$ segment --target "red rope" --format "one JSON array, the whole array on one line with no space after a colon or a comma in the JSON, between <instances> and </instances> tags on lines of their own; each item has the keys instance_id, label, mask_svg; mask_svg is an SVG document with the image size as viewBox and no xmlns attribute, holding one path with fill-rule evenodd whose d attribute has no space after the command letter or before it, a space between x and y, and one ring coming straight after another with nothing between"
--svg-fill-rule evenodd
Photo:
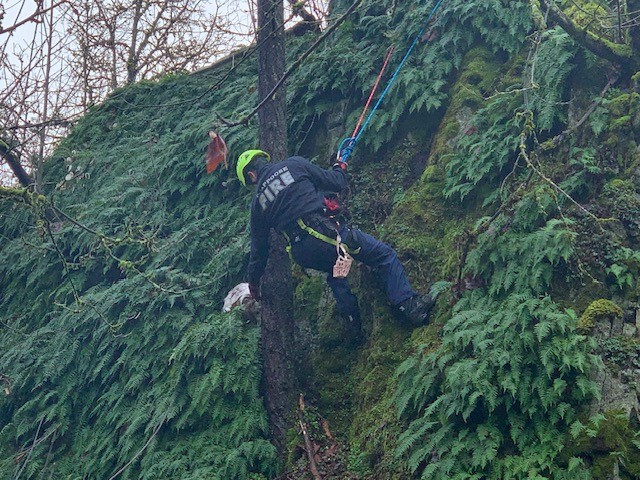
<instances>
[{"instance_id":1,"label":"red rope","mask_svg":"<svg viewBox=\"0 0 640 480\"><path fill-rule=\"evenodd\" d=\"M381 70L378 76L363 110L357 123L353 133L351 136L352 138L356 136L367 111L370 105L376 91L393 52L395 47L391 46L388 50Z\"/></svg>"}]
</instances>

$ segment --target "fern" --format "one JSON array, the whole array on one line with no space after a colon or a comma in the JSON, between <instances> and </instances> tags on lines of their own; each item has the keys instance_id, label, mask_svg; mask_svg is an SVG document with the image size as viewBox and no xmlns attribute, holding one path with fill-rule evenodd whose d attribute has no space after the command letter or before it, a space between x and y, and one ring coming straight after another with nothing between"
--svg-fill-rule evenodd
<instances>
[{"instance_id":1,"label":"fern","mask_svg":"<svg viewBox=\"0 0 640 480\"><path fill-rule=\"evenodd\" d=\"M169 102L181 95L192 96L210 80L183 78L163 87L135 86L94 109L95 116L85 118L58 151L89 175L69 181L58 194L57 206L89 228L119 241L102 241L94 234L65 222L53 234L64 261L49 243L42 250L25 248L23 238L32 235L28 228L4 231L3 253L15 252L15 262L0 265L3 293L10 282L16 286L0 298L12 330L0 330L0 371L12 378L11 407L0 406L0 423L14 426L2 447L33 441L36 427L32 419L45 418L40 435L58 438L51 453L56 465L55 476L109 477L136 454L159 426L144 456L162 456L164 465L138 459L123 474L124 478L138 478L155 468L185 479L184 471L169 467L186 443L194 451L214 451L183 465L192 472L224 472L220 478L245 478L251 473L273 472L275 452L267 440L266 416L257 390L260 377L256 326L247 326L241 318L217 315L223 293L238 281L247 252L246 210L236 190L230 190L235 205L225 204L220 188L201 188L194 167L199 161L206 129L200 119L209 115L211 97L189 114L143 109L131 102ZM32 456L29 478L50 474L42 470L49 446L45 441ZM140 144L149 125L179 133L158 137L150 148ZM50 179L66 171L66 161L49 162ZM180 445L168 441L175 430L191 432ZM114 110L119 112L118 127L110 127ZM249 443L255 446L238 455L238 449ZM88 150L79 153L70 145L84 145ZM199 342L183 343L196 338L191 333L199 332ZM73 267L65 274L62 261Z\"/></svg>"},{"instance_id":2,"label":"fern","mask_svg":"<svg viewBox=\"0 0 640 480\"><path fill-rule=\"evenodd\" d=\"M425 411L422 415L414 418L400 440L398 454L408 455L408 464L424 478L454 478L458 475L475 475L479 478L523 478L537 471L563 473L555 460L564 443L564 434L578 417L575 402L585 400L583 393L594 394L595 386L585 375L595 364L584 338L574 334L575 319L559 310L547 296L541 299L534 296L510 294L499 301L475 292L466 297L456 306L453 318L444 326L442 346L419 363L412 357L398 370L399 380L398 398L401 415L410 415L416 409ZM439 388L426 391L416 388L416 374L423 382L425 369L421 366L426 360L438 374L430 373L431 385ZM571 402L564 401L577 394L566 387L579 382L588 388ZM465 425L456 435L451 435L454 425ZM410 391L414 394L413 402L408 401ZM514 452L510 446L512 442L518 449ZM525 426L530 423L535 426L532 430Z\"/></svg>"},{"instance_id":3,"label":"fern","mask_svg":"<svg viewBox=\"0 0 640 480\"><path fill-rule=\"evenodd\" d=\"M537 51L537 55L534 59L534 75L531 81L537 86L530 98L529 108L537 114L536 124L541 131L551 130L557 122L566 122L566 107L561 105L565 101L567 80L575 67L573 59L577 52L577 48L570 36L559 27L555 27L545 34Z\"/></svg>"},{"instance_id":4,"label":"fern","mask_svg":"<svg viewBox=\"0 0 640 480\"><path fill-rule=\"evenodd\" d=\"M448 197L456 196L462 200L481 186L488 184L493 186L497 180L503 176L506 169L511 167L515 161L521 127L514 113L517 107L517 97L507 96L498 97L479 110L474 117L473 124L476 125L479 133L466 136L460 139L458 153L452 155L447 164L447 176L444 194Z\"/></svg>"}]
</instances>

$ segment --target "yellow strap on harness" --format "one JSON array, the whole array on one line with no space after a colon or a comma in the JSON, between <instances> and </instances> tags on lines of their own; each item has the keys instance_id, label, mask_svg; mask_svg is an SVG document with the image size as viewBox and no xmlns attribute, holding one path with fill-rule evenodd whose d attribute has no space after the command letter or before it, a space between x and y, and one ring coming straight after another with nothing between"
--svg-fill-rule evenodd
<instances>
[{"instance_id":1,"label":"yellow strap on harness","mask_svg":"<svg viewBox=\"0 0 640 480\"><path fill-rule=\"evenodd\" d=\"M300 217L297 221L298 226L305 231L310 235L324 242L328 243L337 247L338 245L338 241L321 233L306 225ZM362 248L360 247L354 250L350 250L348 246L344 244L339 244L345 249L347 253L354 254L358 254Z\"/></svg>"}]
</instances>

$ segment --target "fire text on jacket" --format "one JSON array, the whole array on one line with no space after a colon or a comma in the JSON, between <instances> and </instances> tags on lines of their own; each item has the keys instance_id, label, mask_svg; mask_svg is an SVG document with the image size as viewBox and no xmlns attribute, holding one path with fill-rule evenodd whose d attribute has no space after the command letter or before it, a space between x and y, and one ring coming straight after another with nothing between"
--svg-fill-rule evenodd
<instances>
[{"instance_id":1,"label":"fire text on jacket","mask_svg":"<svg viewBox=\"0 0 640 480\"><path fill-rule=\"evenodd\" d=\"M274 201L278 194L288 186L295 182L295 181L288 168L285 166L275 172L270 176L261 184L258 196L258 201L263 211L266 210L267 206Z\"/></svg>"}]
</instances>

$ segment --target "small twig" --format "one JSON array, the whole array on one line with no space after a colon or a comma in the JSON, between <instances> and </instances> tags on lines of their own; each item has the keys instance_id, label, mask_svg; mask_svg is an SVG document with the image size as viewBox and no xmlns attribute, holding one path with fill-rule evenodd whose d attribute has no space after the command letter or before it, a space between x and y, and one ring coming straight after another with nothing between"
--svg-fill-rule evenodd
<instances>
[{"instance_id":1,"label":"small twig","mask_svg":"<svg viewBox=\"0 0 640 480\"><path fill-rule=\"evenodd\" d=\"M66 274L67 280L71 286L74 298L74 299L79 306L82 302L79 293L73 281L68 263L63 253L60 249L55 239L51 230L51 225L48 219L45 218L45 229L48 235L63 266L63 268Z\"/></svg>"},{"instance_id":2,"label":"small twig","mask_svg":"<svg viewBox=\"0 0 640 480\"><path fill-rule=\"evenodd\" d=\"M309 463L309 469L315 480L322 480L322 477L319 473L314 457L314 451L312 443L310 438L308 432L304 417L304 411L305 407L303 394L300 394L299 399L299 408L298 415L299 421L305 444L305 448L307 455Z\"/></svg>"},{"instance_id":3,"label":"small twig","mask_svg":"<svg viewBox=\"0 0 640 480\"><path fill-rule=\"evenodd\" d=\"M149 438L145 444L126 464L110 477L109 480L113 480L116 478L137 459L144 451L150 444L155 437L166 420L166 415L161 422L157 425L152 434Z\"/></svg>"},{"instance_id":4,"label":"small twig","mask_svg":"<svg viewBox=\"0 0 640 480\"><path fill-rule=\"evenodd\" d=\"M48 126L62 126L66 127L72 124L73 119L52 119L36 123L32 123L28 122L20 125L15 125L3 127L3 130L10 131L15 130L38 129Z\"/></svg>"},{"instance_id":5,"label":"small twig","mask_svg":"<svg viewBox=\"0 0 640 480\"><path fill-rule=\"evenodd\" d=\"M529 157L525 152L521 152L521 155L525 160L528 166L542 179L554 188L556 191L560 193L576 206L584 213L588 216L595 220L599 224L600 220L597 216L592 213L580 204L569 194L550 178L545 175L539 168L535 166Z\"/></svg>"},{"instance_id":6,"label":"small twig","mask_svg":"<svg viewBox=\"0 0 640 480\"><path fill-rule=\"evenodd\" d=\"M87 226L79 222L54 205L52 198L51 200L51 207L56 213L60 215L65 219L72 223L74 225L102 239L106 239L110 240L114 243L116 243L115 239L109 237L99 232L94 230Z\"/></svg>"},{"instance_id":7,"label":"small twig","mask_svg":"<svg viewBox=\"0 0 640 480\"><path fill-rule=\"evenodd\" d=\"M459 246L460 258L458 266L457 279L458 285L460 285L462 281L462 277L466 263L468 253L474 240L482 233L487 230L491 225L500 215L513 201L518 196L519 192L527 186L533 176L534 172L530 170L526 178L502 203L492 216L479 225L472 231L465 230L464 235L466 236L464 243ZM501 189L501 191L504 187L504 181ZM516 160L516 165L519 163Z\"/></svg>"},{"instance_id":8,"label":"small twig","mask_svg":"<svg viewBox=\"0 0 640 480\"><path fill-rule=\"evenodd\" d=\"M31 455L35 448L37 444L38 437L40 432L40 430L44 421L45 417L43 416L40 421L33 441L33 444L29 450L24 462L14 478L14 480L18 480L27 465Z\"/></svg>"},{"instance_id":9,"label":"small twig","mask_svg":"<svg viewBox=\"0 0 640 480\"><path fill-rule=\"evenodd\" d=\"M542 150L546 151L556 147L569 135L576 131L580 127L583 125L586 120L590 117L606 94L619 78L619 74L616 72L609 80L601 92L598 98L592 103L578 122L574 125L566 129L562 132L554 137L549 141L543 143Z\"/></svg>"},{"instance_id":10,"label":"small twig","mask_svg":"<svg viewBox=\"0 0 640 480\"><path fill-rule=\"evenodd\" d=\"M4 34L9 33L15 30L25 24L31 22L39 23L42 21L36 18L54 9L63 4L68 3L68 0L63 0L47 8L42 10L38 8L33 14L21 21L5 29L0 29L0 34Z\"/></svg>"},{"instance_id":11,"label":"small twig","mask_svg":"<svg viewBox=\"0 0 640 480\"><path fill-rule=\"evenodd\" d=\"M56 435L53 435L50 442L49 448L46 459L45 458L45 463L41 471L40 476L39 478L43 478L46 471L49 465L49 461L50 461L53 449L54 443L56 439Z\"/></svg>"}]
</instances>

